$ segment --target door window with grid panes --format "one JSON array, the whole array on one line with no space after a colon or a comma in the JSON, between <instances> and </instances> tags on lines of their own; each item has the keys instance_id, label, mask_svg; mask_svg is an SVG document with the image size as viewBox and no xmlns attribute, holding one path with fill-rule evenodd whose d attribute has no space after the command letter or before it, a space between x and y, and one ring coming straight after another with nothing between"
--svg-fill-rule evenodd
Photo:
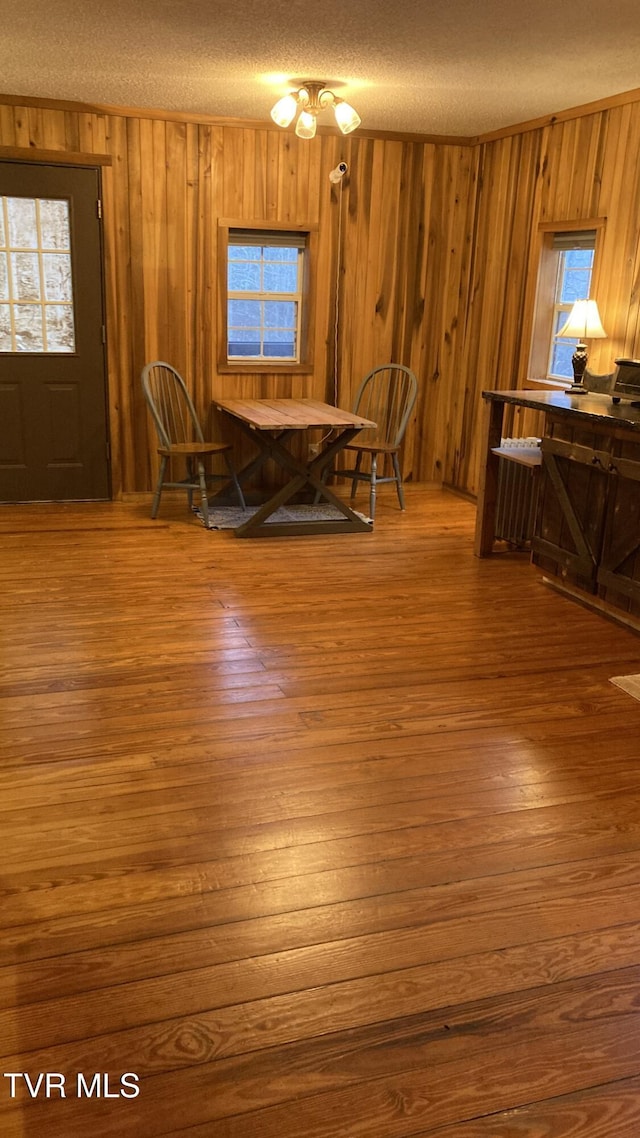
<instances>
[{"instance_id":1,"label":"door window with grid panes","mask_svg":"<svg viewBox=\"0 0 640 1138\"><path fill-rule=\"evenodd\" d=\"M74 353L75 338L70 235L69 202L63 199L54 199L4 196L0 200L0 351L12 353Z\"/></svg>"}]
</instances>

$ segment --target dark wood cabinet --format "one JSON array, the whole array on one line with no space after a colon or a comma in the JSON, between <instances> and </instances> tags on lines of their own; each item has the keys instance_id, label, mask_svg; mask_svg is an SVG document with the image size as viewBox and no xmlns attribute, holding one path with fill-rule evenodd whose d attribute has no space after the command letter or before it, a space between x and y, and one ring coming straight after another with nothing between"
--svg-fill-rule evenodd
<instances>
[{"instance_id":1,"label":"dark wood cabinet","mask_svg":"<svg viewBox=\"0 0 640 1138\"><path fill-rule=\"evenodd\" d=\"M486 472L479 501L476 550L482 557L491 551L495 525L493 454L490 449L499 435L503 405L510 403L545 411L544 430L541 446L542 458L531 558L550 582L606 612L617 615L640 629L640 410L628 403L615 405L607 395L579 395L524 392L485 392L488 403Z\"/></svg>"},{"instance_id":2,"label":"dark wood cabinet","mask_svg":"<svg viewBox=\"0 0 640 1138\"><path fill-rule=\"evenodd\" d=\"M581 422L548 416L547 434L542 441L542 462L536 522L532 546L533 562L564 583L599 597L608 604L635 615L640 614L640 438L632 434L589 429Z\"/></svg>"},{"instance_id":3,"label":"dark wood cabinet","mask_svg":"<svg viewBox=\"0 0 640 1138\"><path fill-rule=\"evenodd\" d=\"M635 616L640 616L640 441L618 439L615 443L612 456L612 468L609 473L607 505L602 547L597 574L599 593L606 602Z\"/></svg>"}]
</instances>

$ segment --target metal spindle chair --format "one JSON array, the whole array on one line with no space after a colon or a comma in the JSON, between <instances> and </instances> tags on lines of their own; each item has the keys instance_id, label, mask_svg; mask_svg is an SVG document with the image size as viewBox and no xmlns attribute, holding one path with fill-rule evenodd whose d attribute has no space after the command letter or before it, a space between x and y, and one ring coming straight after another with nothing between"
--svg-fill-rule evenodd
<instances>
[{"instance_id":1,"label":"metal spindle chair","mask_svg":"<svg viewBox=\"0 0 640 1138\"><path fill-rule=\"evenodd\" d=\"M160 468L152 505L151 517L156 518L163 488L177 488L187 490L190 508L192 506L194 490L200 490L202 515L206 528L208 523L207 481L227 480L232 483L239 505L245 510L245 500L230 455L232 449L231 444L220 442L206 442L192 401L183 379L176 369L164 361L154 361L144 366L141 379L144 393L159 439ZM187 478L177 481L165 480L167 466L171 459L180 459L186 462ZM222 454L228 473L208 473L205 468L205 458Z\"/></svg>"},{"instance_id":2,"label":"metal spindle chair","mask_svg":"<svg viewBox=\"0 0 640 1138\"><path fill-rule=\"evenodd\" d=\"M369 513L372 520L375 516L377 485L395 481L400 507L404 511L405 505L399 458L399 451L417 395L417 380L413 372L404 365L390 364L376 367L364 378L358 390L352 410L377 424L377 429L363 430L343 451L356 451L355 466L349 469L331 469L323 473L323 480L330 474L351 478L351 499L355 498L358 481L364 481L370 484ZM390 458L394 474L386 475L378 472L378 458L382 456L381 468L383 472L385 460ZM361 465L364 454L370 456L370 469L362 471Z\"/></svg>"}]
</instances>

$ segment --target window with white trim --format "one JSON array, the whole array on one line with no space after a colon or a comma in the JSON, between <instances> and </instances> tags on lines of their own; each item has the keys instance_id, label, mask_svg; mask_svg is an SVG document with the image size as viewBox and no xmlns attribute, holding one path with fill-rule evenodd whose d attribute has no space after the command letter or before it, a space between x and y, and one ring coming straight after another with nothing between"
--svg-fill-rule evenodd
<instances>
[{"instance_id":1,"label":"window with white trim","mask_svg":"<svg viewBox=\"0 0 640 1138\"><path fill-rule=\"evenodd\" d=\"M227 258L226 338L228 362L300 363L302 348L303 292L307 243L306 234L299 232L230 229L228 233Z\"/></svg>"},{"instance_id":2,"label":"window with white trim","mask_svg":"<svg viewBox=\"0 0 640 1138\"><path fill-rule=\"evenodd\" d=\"M554 231L545 234L539 274L530 371L533 377L573 381L572 357L578 340L557 336L566 321L575 301L589 298L590 294L596 243L596 229L580 231Z\"/></svg>"},{"instance_id":3,"label":"window with white trim","mask_svg":"<svg viewBox=\"0 0 640 1138\"><path fill-rule=\"evenodd\" d=\"M553 332L550 347L548 371L548 377L573 379L573 370L571 360L578 340L558 337L558 333L566 321L575 301L589 298L595 248L595 232L581 234L555 234L554 250L558 252L558 264L554 302Z\"/></svg>"}]
</instances>

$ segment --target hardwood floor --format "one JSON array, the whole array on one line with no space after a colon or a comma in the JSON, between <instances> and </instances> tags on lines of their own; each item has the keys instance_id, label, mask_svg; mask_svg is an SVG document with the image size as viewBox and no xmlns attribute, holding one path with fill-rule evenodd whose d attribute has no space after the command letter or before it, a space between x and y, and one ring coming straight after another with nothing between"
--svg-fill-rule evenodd
<instances>
[{"instance_id":1,"label":"hardwood floor","mask_svg":"<svg viewBox=\"0 0 640 1138\"><path fill-rule=\"evenodd\" d=\"M0 1133L6 1138L157 1138L634 1138L640 1130L640 703L608 681L640 670L640 637L546 588L522 554L479 561L472 555L474 506L433 487L409 486L406 515L382 492L374 534L240 541L230 533L206 533L186 512L183 500L163 502L160 520L149 521L149 503L0 508L2 643L0 716L2 877Z\"/></svg>"}]
</instances>

